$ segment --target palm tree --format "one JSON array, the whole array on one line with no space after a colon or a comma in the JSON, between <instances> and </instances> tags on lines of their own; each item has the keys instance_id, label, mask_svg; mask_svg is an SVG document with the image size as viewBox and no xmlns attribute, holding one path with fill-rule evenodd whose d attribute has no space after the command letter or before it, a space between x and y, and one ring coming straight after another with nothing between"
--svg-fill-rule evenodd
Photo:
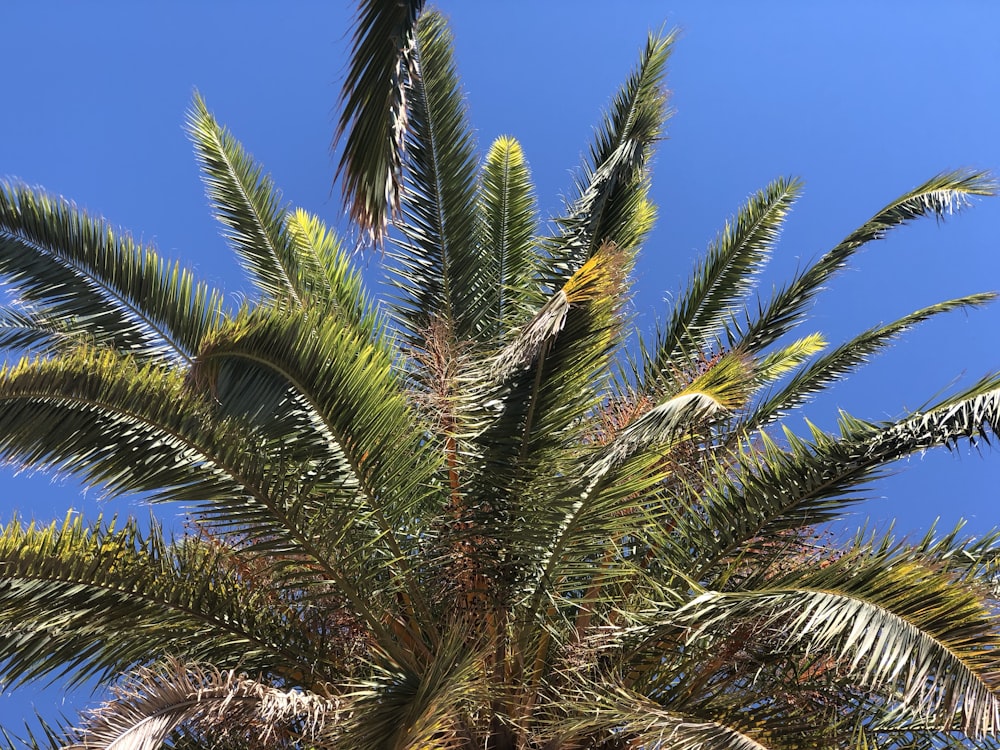
<instances>
[{"instance_id":1,"label":"palm tree","mask_svg":"<svg viewBox=\"0 0 1000 750\"><path fill-rule=\"evenodd\" d=\"M0 536L0 670L7 685L55 676L110 685L114 695L73 730L48 729L28 742L91 748L247 746L287 747L722 748L995 746L1000 716L1000 676L993 653L1000 642L993 577L1000 536L964 539L958 529L911 542L866 533L832 546L816 530L854 504L890 463L916 451L987 439L1000 425L1000 377L993 376L893 422L872 424L843 414L838 433L781 431L782 419L924 319L993 299L982 293L925 308L829 349L819 334L799 332L811 301L859 248L921 215L940 217L995 189L983 172L944 173L899 197L766 299L747 301L801 185L781 178L749 198L712 243L671 312L652 335L633 334L623 311L632 263L653 222L648 161L665 123L663 77L674 36L653 36L601 121L573 198L548 235L539 224L528 168L516 140L499 138L480 160L469 129L444 20L416 4L369 3L358 37L355 70L394 70L389 98L355 94L343 167L356 218L377 238L392 220L387 266L396 295L376 306L342 243L316 216L286 207L271 180L197 98L188 121L211 202L257 292L234 309L192 274L69 203L15 183L0 189L0 272L19 300L3 311L0 343L24 356L0 372L0 453L23 466L73 473L113 494L135 493L192 507L190 532L171 538L154 522L70 518L45 528L12 521ZM403 40L373 52L370 42L397 11ZM347 87L371 84L355 73Z\"/></svg>"}]
</instances>

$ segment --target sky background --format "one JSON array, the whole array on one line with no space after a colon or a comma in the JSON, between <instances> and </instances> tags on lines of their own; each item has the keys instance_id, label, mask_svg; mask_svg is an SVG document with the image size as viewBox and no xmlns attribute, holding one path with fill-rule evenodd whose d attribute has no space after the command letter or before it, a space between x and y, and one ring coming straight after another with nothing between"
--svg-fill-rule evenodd
<instances>
[{"instance_id":1,"label":"sky background","mask_svg":"<svg viewBox=\"0 0 1000 750\"><path fill-rule=\"evenodd\" d=\"M635 62L648 31L677 26L682 30L667 76L674 116L654 163L653 197L661 209L658 225L638 264L633 310L638 325L649 331L689 276L695 260L748 195L783 174L804 177L807 191L791 215L764 283L765 292L834 244L890 200L942 170L970 167L1000 169L1000 2L688 2L512 1L497 3L440 0L455 33L457 61L482 152L500 134L517 136L530 162L543 215L558 213L605 104ZM335 165L329 146L349 42L351 8L346 2L73 2L0 2L4 75L0 128L0 175L43 186L112 221L232 294L249 290L210 213L183 123L194 90L268 170L290 203L314 211L350 236L338 192L330 187ZM896 231L888 240L872 245L828 287L804 331L821 331L834 345L867 328L947 298L1000 288L1000 198L987 199L939 226L932 219ZM865 420L889 419L1000 367L1000 303L989 308L939 318L906 335L892 350L804 410L812 422L833 429L839 408ZM898 532L918 533L939 517L944 528L966 517L974 534L1000 524L1000 455L962 450L912 458L868 494L872 497L842 528L854 528L867 517L883 528L895 517ZM70 478L22 475L0 468L0 518L61 519L71 507L87 515L145 511L130 499L105 501ZM17 731L36 708L48 718L88 703L88 694L65 695L59 684L43 692L28 689L0 697L0 726ZM377 255L359 259L377 277ZM157 511L165 519L177 511L165 505Z\"/></svg>"}]
</instances>

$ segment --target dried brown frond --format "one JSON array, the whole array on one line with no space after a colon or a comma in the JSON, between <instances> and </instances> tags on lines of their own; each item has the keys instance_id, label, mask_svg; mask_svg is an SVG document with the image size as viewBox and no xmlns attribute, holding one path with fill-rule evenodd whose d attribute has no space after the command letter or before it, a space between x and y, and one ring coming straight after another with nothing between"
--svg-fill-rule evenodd
<instances>
[{"instance_id":1,"label":"dried brown frond","mask_svg":"<svg viewBox=\"0 0 1000 750\"><path fill-rule=\"evenodd\" d=\"M295 742L314 740L337 725L341 717L339 700L300 690L283 690L232 670L223 672L213 668L171 660L156 668L141 668L128 681L114 688L112 699L89 713L68 750L158 750L170 736L179 730L213 742L240 742L260 748L284 748Z\"/></svg>"}]
</instances>

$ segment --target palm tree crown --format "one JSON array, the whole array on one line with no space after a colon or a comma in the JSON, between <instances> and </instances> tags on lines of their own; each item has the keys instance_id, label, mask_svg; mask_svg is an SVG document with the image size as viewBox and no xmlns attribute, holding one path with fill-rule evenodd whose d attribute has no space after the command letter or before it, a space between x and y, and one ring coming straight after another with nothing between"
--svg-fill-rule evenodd
<instances>
[{"instance_id":1,"label":"palm tree crown","mask_svg":"<svg viewBox=\"0 0 1000 750\"><path fill-rule=\"evenodd\" d=\"M0 453L23 466L74 473L114 494L135 493L192 507L191 532L171 539L156 523L71 517L48 528L11 521L0 536L0 671L12 685L52 675L112 685L113 698L66 731L51 727L28 742L94 748L246 746L350 748L724 748L996 746L1000 720L999 628L993 582L998 534L967 540L957 530L906 543L871 534L832 546L815 530L843 512L892 461L926 448L987 440L1000 426L1000 377L993 376L893 422L870 423L842 414L838 433L794 434L781 420L924 319L993 299L981 293L932 305L829 349L820 334L800 331L811 301L862 246L921 216L943 217L996 188L986 173L942 173L893 201L768 297L750 300L801 183L781 178L749 197L710 245L672 309L651 336L632 331L624 311L632 264L655 220L648 164L666 120L663 80L674 35L652 35L600 123L568 207L548 231L540 224L525 156L514 138L500 137L481 157L469 127L444 19L418 3L369 3L362 12L345 96L343 176L353 215L363 230L392 242L385 262L395 293L377 305L337 236L316 216L286 207L271 180L197 97L187 122L214 210L256 293L235 308L187 271L63 199L11 182L0 188L0 273L17 298L0 313L0 345L23 356L0 371Z\"/></svg>"}]
</instances>

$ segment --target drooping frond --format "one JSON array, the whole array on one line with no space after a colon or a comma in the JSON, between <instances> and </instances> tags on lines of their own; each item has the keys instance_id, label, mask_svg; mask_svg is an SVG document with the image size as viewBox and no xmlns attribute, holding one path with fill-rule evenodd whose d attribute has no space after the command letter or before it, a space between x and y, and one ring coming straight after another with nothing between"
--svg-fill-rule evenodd
<instances>
[{"instance_id":1,"label":"drooping frond","mask_svg":"<svg viewBox=\"0 0 1000 750\"><path fill-rule=\"evenodd\" d=\"M194 377L210 384L223 366L245 364L267 371L284 382L305 411L311 428L299 439L324 461L310 467L305 485L315 482L321 491L332 480L350 480L350 503L338 502L334 507L344 512L326 520L335 524L316 540L329 557L344 561L360 579L372 581L380 574L369 555L393 573L392 585L409 586L414 600L421 598L407 569L412 563L401 540L411 517L438 511L440 456L425 447L426 433L402 390L390 354L382 347L357 338L353 330L340 325L335 315L317 321L307 315L279 310L258 309L245 314L220 330L203 348ZM337 545L345 540L340 534L361 524L369 532L353 538L350 556L338 556ZM356 602L356 606L370 612L369 603ZM339 491L335 483L329 490Z\"/></svg>"},{"instance_id":2,"label":"drooping frond","mask_svg":"<svg viewBox=\"0 0 1000 750\"><path fill-rule=\"evenodd\" d=\"M405 396L388 351L358 337L350 327L341 326L335 315L315 321L305 314L259 309L247 313L220 330L203 347L194 376L211 384L224 362L243 363L267 370L282 380L301 399L315 423L314 429L302 439L314 441L320 456L327 441L334 441L345 456L362 493L371 501L387 509L390 527L395 527L406 516L408 508L420 507L432 490L437 458L429 451L419 449L425 436Z\"/></svg>"},{"instance_id":3,"label":"drooping frond","mask_svg":"<svg viewBox=\"0 0 1000 750\"><path fill-rule=\"evenodd\" d=\"M423 14L418 22L414 62L416 70L410 81L408 97L409 118L405 156L405 192L400 230L403 234L391 273L400 292L394 315L414 342L437 320L445 321L459 341L477 338L482 333L485 293L481 271L485 260L477 240L476 188L477 182L475 146L453 60L453 41L442 16L435 11Z\"/></svg>"},{"instance_id":4,"label":"drooping frond","mask_svg":"<svg viewBox=\"0 0 1000 750\"><path fill-rule=\"evenodd\" d=\"M492 310L485 318L493 327L493 331L483 331L498 340L524 321L544 303L536 279L538 264L535 245L538 228L537 211L528 167L519 143L511 137L500 137L492 145L482 166L482 187L479 210L481 225L484 267L479 270L488 276L483 286L488 299L483 303Z\"/></svg>"},{"instance_id":5,"label":"drooping frond","mask_svg":"<svg viewBox=\"0 0 1000 750\"><path fill-rule=\"evenodd\" d=\"M642 391L654 393L670 386L672 370L718 347L720 338L731 318L738 309L764 263L768 260L785 218L801 191L801 182L780 178L752 196L709 247L707 254L699 263L664 328L658 332L656 344L645 363Z\"/></svg>"},{"instance_id":6,"label":"drooping frond","mask_svg":"<svg viewBox=\"0 0 1000 750\"><path fill-rule=\"evenodd\" d=\"M381 627L368 590L378 571L337 553L337 545L351 532L360 552L383 537L351 512L357 495L357 463L353 467L334 451L319 451L307 440L302 445L289 444L284 434L272 439L237 419L220 419L210 402L192 393L183 373L168 373L151 365L141 369L108 351L80 350L77 356L23 363L0 375L0 451L24 465L73 473L114 493L151 493L154 500L197 502L212 523L251 541L250 554L265 550L274 555L294 555L310 563L298 570L297 585L323 578L337 581L340 592L376 630ZM399 550L380 548L389 562L400 557ZM402 481L420 482L420 474L402 476ZM321 445L324 435L313 438Z\"/></svg>"},{"instance_id":7,"label":"drooping frond","mask_svg":"<svg viewBox=\"0 0 1000 750\"><path fill-rule=\"evenodd\" d=\"M191 272L163 259L151 249L137 245L129 235L117 232L103 219L92 218L67 201L18 184L2 183L0 187L0 277L14 296L28 306L26 313L47 326L51 322L69 333L78 333L131 355L144 358L190 359L202 338L221 318L221 295L194 281Z\"/></svg>"},{"instance_id":8,"label":"drooping frond","mask_svg":"<svg viewBox=\"0 0 1000 750\"><path fill-rule=\"evenodd\" d=\"M384 238L390 216L398 210L402 178L402 160L408 119L407 84L414 71L414 52L417 20L425 0L405 0L401 2L366 1L359 3L358 21L353 35L351 62L342 88L341 99L342 109L334 142L343 144L337 174L342 180L345 201L352 219L377 242Z\"/></svg>"},{"instance_id":9,"label":"drooping frond","mask_svg":"<svg viewBox=\"0 0 1000 750\"><path fill-rule=\"evenodd\" d=\"M559 219L560 233L546 242L545 247L550 257L542 279L555 290L604 244L613 243L624 251L634 251L652 226L656 211L647 199L648 177L647 165L653 146L660 137L667 114L665 110L666 96L662 86L666 66L676 34L672 32L661 36L651 35L636 67L617 93L597 132L577 195L571 202L566 216Z\"/></svg>"},{"instance_id":10,"label":"drooping frond","mask_svg":"<svg viewBox=\"0 0 1000 750\"><path fill-rule=\"evenodd\" d=\"M1000 723L1000 673L995 664L995 653L1000 643L997 634L997 616L973 588L957 586L953 576L906 554L898 555L860 550L813 568L799 569L759 590L703 593L684 608L681 616L692 630L689 639L713 638L713 633L737 627L740 621L754 622L758 632L780 631L784 649L801 650L815 658L824 653L858 684L904 706L939 729L958 728L968 736L979 737L996 731Z\"/></svg>"},{"instance_id":11,"label":"drooping frond","mask_svg":"<svg viewBox=\"0 0 1000 750\"><path fill-rule=\"evenodd\" d=\"M852 255L869 242L883 238L893 228L927 215L941 219L968 205L972 197L993 195L996 190L996 183L987 172L957 171L938 175L892 202L807 269L796 276L789 285L777 291L770 301L761 307L759 314L744 325L733 324L729 334L731 342L738 343L751 351L760 351L777 340L801 321L805 308L827 281L847 264Z\"/></svg>"},{"instance_id":12,"label":"drooping frond","mask_svg":"<svg viewBox=\"0 0 1000 750\"><path fill-rule=\"evenodd\" d=\"M86 525L80 517L70 517L61 524L24 526L16 518L0 531L0 657L8 686L43 677L67 675L73 684L94 678L109 679L138 664L178 651L213 663L289 675L296 669L308 675L319 663L335 661L321 644L310 641L307 633L288 626L290 604L244 575L225 550L191 539L171 545L156 525L142 534L135 522Z\"/></svg>"},{"instance_id":13,"label":"drooping frond","mask_svg":"<svg viewBox=\"0 0 1000 750\"><path fill-rule=\"evenodd\" d=\"M218 474L204 451L236 453L235 446L226 447L224 438L250 440L245 431L213 421L210 405L186 390L183 373L169 373L154 365L139 366L111 351L83 347L53 360L25 360L0 372L0 446L5 456L30 467L77 473L89 481L115 493L162 491L187 496L181 488L191 488L194 494L235 491L240 483ZM143 456L143 462L134 461L133 456Z\"/></svg>"},{"instance_id":14,"label":"drooping frond","mask_svg":"<svg viewBox=\"0 0 1000 750\"><path fill-rule=\"evenodd\" d=\"M176 733L191 733L214 744L230 740L242 743L251 742L259 748L283 748L294 742L310 742L323 735L339 719L338 702L313 693L278 688L232 670L225 671L171 659L156 667L139 669L124 683L113 688L114 697L87 715L85 723L75 734L66 750L158 750Z\"/></svg>"},{"instance_id":15,"label":"drooping frond","mask_svg":"<svg viewBox=\"0 0 1000 750\"><path fill-rule=\"evenodd\" d=\"M756 408L746 422L746 428L755 429L804 404L809 398L867 362L870 358L912 327L932 317L945 312L981 306L993 301L997 297L992 292L964 297L939 303L914 312L888 324L869 329L800 369L779 392L768 396L766 400Z\"/></svg>"}]
</instances>

